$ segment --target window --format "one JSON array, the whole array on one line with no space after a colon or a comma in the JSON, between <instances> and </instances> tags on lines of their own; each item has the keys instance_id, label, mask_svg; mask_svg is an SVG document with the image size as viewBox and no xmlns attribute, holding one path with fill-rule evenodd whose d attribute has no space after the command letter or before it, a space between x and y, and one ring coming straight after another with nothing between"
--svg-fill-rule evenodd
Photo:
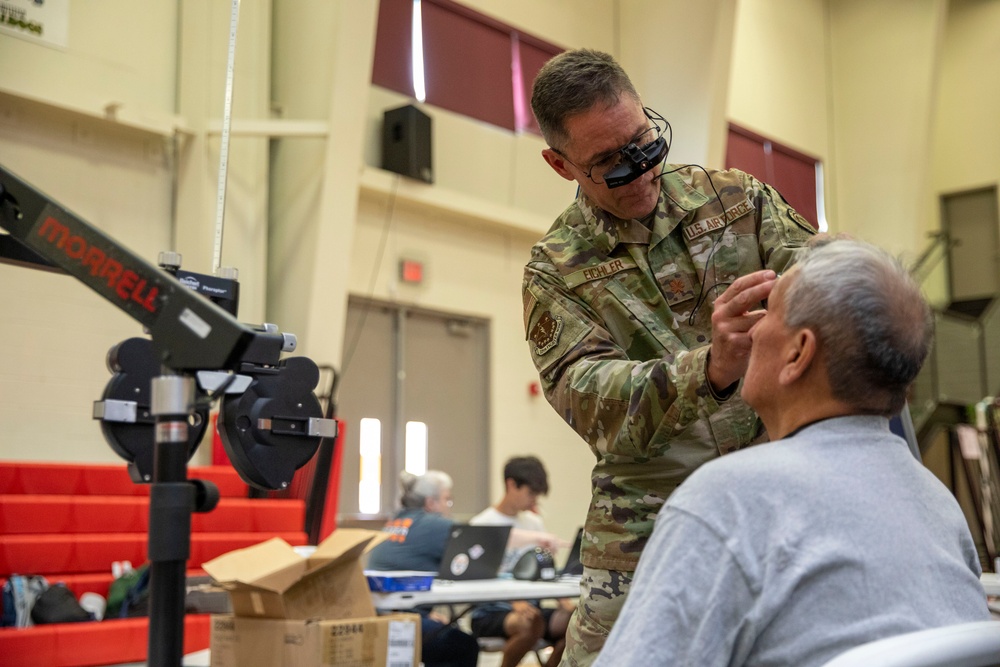
<instances>
[{"instance_id":1,"label":"window","mask_svg":"<svg viewBox=\"0 0 1000 667\"><path fill-rule=\"evenodd\" d=\"M749 130L730 124L726 157L726 167L740 169L771 185L805 218L817 229L824 232L827 227L823 210L822 166L819 160L770 140Z\"/></svg>"},{"instance_id":2,"label":"window","mask_svg":"<svg viewBox=\"0 0 1000 667\"><path fill-rule=\"evenodd\" d=\"M539 132L530 109L530 90L538 71L549 58L561 52L560 48L450 0L381 0L379 14L372 82L409 96L419 97L420 82L414 83L414 74L423 71L427 103L514 131ZM421 55L413 52L413 28L419 24L422 32L422 62L415 62Z\"/></svg>"},{"instance_id":3,"label":"window","mask_svg":"<svg viewBox=\"0 0 1000 667\"><path fill-rule=\"evenodd\" d=\"M405 462L404 469L415 475L424 475L427 471L428 435L427 425L423 422L415 421L407 421L405 427L405 451L404 458Z\"/></svg>"},{"instance_id":4,"label":"window","mask_svg":"<svg viewBox=\"0 0 1000 667\"><path fill-rule=\"evenodd\" d=\"M373 418L362 418L359 425L360 435L360 467L358 491L359 512L369 514L377 514L381 508L381 421Z\"/></svg>"},{"instance_id":5,"label":"window","mask_svg":"<svg viewBox=\"0 0 1000 667\"><path fill-rule=\"evenodd\" d=\"M360 464L358 490L358 503L359 511L364 514L378 514L381 509L382 447L381 420L374 418L361 418L359 425L359 452ZM405 426L405 470L415 475L424 475L427 471L427 458L428 432L426 423L415 421L408 421Z\"/></svg>"}]
</instances>

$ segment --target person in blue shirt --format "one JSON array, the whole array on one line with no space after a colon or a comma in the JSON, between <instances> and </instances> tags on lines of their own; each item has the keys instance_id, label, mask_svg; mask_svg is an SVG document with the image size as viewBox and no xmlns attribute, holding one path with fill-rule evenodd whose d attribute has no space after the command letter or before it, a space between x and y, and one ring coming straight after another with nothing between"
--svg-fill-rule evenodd
<instances>
[{"instance_id":1,"label":"person in blue shirt","mask_svg":"<svg viewBox=\"0 0 1000 667\"><path fill-rule=\"evenodd\" d=\"M400 477L403 493L400 511L382 528L390 536L371 550L367 563L368 570L411 570L438 571L453 523L449 517L452 504L452 478L444 472L432 470L419 477L404 471ZM473 667L477 664L479 649L476 639L435 614L430 607L418 607L415 611L422 616L422 661L426 667Z\"/></svg>"}]
</instances>

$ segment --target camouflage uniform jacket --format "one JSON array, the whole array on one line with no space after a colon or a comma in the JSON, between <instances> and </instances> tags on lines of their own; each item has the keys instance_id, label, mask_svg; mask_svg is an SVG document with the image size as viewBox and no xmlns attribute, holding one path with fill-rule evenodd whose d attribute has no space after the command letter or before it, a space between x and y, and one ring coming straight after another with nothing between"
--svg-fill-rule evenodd
<instances>
[{"instance_id":1,"label":"camouflage uniform jacket","mask_svg":"<svg viewBox=\"0 0 1000 667\"><path fill-rule=\"evenodd\" d=\"M597 461L592 473L592 499L585 524L582 563L593 568L632 571L652 531L655 517L668 495L701 463L750 443L763 432L759 420L737 393L723 402L714 397L704 373L710 344L712 303L736 277L767 267L781 273L813 233L813 228L769 186L740 171L710 172L728 217L728 226L706 172L686 166L662 178L661 193L650 228L635 220L619 220L580 197L562 214L544 238L533 247L523 282L524 321L529 345L546 397L558 413L589 445Z\"/></svg>"}]
</instances>

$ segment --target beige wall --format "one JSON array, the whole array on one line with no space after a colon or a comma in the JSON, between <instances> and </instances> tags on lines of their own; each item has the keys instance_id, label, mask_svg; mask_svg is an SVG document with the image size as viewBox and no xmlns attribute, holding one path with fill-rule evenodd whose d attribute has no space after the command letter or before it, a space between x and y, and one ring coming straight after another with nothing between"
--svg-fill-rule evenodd
<instances>
[{"instance_id":1,"label":"beige wall","mask_svg":"<svg viewBox=\"0 0 1000 667\"><path fill-rule=\"evenodd\" d=\"M939 66L940 74L938 92L934 99L931 154L932 186L929 197L936 197L943 193L955 193L987 186L996 186L1000 178L1000 128L996 120L1000 115L1000 76L996 73L1000 62L1000 43L996 38L1000 17L1000 3L980 0L953 0L948 4L949 12ZM942 264L927 281L930 294L940 302L944 301L946 279ZM940 228L940 212L936 202L927 202L933 216L926 230L935 230Z\"/></svg>"},{"instance_id":2,"label":"beige wall","mask_svg":"<svg viewBox=\"0 0 1000 667\"><path fill-rule=\"evenodd\" d=\"M0 60L4 65L0 80L0 89L33 99L99 116L112 111L117 120L168 132L172 130L174 119L176 91L174 85L179 18L177 3L160 0L140 4L124 0L102 0L99 4L82 2L66 3L70 8L68 48L52 48L5 34L0 35Z\"/></svg>"},{"instance_id":3,"label":"beige wall","mask_svg":"<svg viewBox=\"0 0 1000 667\"><path fill-rule=\"evenodd\" d=\"M536 375L524 346L519 278L530 247L573 196L574 188L549 170L540 158L541 139L509 133L432 107L436 183L428 186L379 170L381 112L410 100L368 84L376 4L283 0L242 3L223 263L241 270L243 321L271 320L300 336L303 353L322 363L339 363L346 298L353 293L487 318L491 328L491 467L495 472L510 455L534 451L549 464L554 494L542 504L549 526L568 538L584 518L592 462L587 449L542 399L527 393ZM562 0L471 0L467 4L566 47L591 46L617 53L648 104L668 117L675 130L672 160L721 166L728 120L823 159L831 230L849 232L913 257L922 248L925 233L937 226L936 195L997 182L1000 92L995 39L1000 27L998 3L936 0L886 0L874 8L862 0ZM172 246L184 254L186 269L210 272L230 2L148 1L107 0L89 11L73 2L68 50L56 50L0 34L0 161L148 258ZM141 333L135 324L69 278L0 265L0 348L7 351L0 377L0 458L116 462L88 414L108 379L103 356L112 343ZM419 288L397 283L395 266L401 255L424 260L427 278ZM379 265L375 259L387 225L386 250ZM107 103L114 102L118 120L105 120Z\"/></svg>"},{"instance_id":4,"label":"beige wall","mask_svg":"<svg viewBox=\"0 0 1000 667\"><path fill-rule=\"evenodd\" d=\"M672 124L673 138L668 159L678 164L691 162L710 167L721 167L724 160L725 114L732 51L736 1L732 0L709 0L693 3L682 0L626 0L621 3L621 36L620 59L646 104L663 115Z\"/></svg>"},{"instance_id":5,"label":"beige wall","mask_svg":"<svg viewBox=\"0 0 1000 667\"><path fill-rule=\"evenodd\" d=\"M199 0L185 0L180 3L180 41L176 53L176 69L177 107L186 131L178 134L176 148L178 162L174 249L184 255L184 269L213 274L218 233L218 175L220 170L221 128L226 91L231 3L206 3ZM265 320L267 263L268 149L267 137L240 134L238 126L230 137L225 195L225 215L221 238L221 266L240 270L240 318L247 322L261 322ZM270 118L270 4L253 2L240 5L233 83L232 118L244 121Z\"/></svg>"},{"instance_id":6,"label":"beige wall","mask_svg":"<svg viewBox=\"0 0 1000 667\"><path fill-rule=\"evenodd\" d=\"M104 461L116 458L102 439L97 424L90 420L92 402L99 398L109 377L104 355L116 342L142 334L135 322L69 276L31 270L0 264L0 347L3 351L0 376L0 455L3 459ZM152 258L169 243L170 179L162 153L155 159L147 156L145 137L85 119L72 119L78 130L58 111L2 96L0 104L16 120L0 125L0 163L27 181L37 183L86 220L92 221L138 254ZM86 134L87 141L75 137Z\"/></svg>"},{"instance_id":7,"label":"beige wall","mask_svg":"<svg viewBox=\"0 0 1000 667\"><path fill-rule=\"evenodd\" d=\"M914 258L922 247L922 237L930 222L933 200L927 196L930 183L930 136L941 35L946 15L946 0L900 0L872 3L861 0L843 0L831 4L831 75L834 172L838 186L835 194L838 216L832 224L837 231L846 232Z\"/></svg>"},{"instance_id":8,"label":"beige wall","mask_svg":"<svg viewBox=\"0 0 1000 667\"><path fill-rule=\"evenodd\" d=\"M174 105L174 56L177 34L177 11L169 2L151 3L147 8L126 0L103 2L103 12L90 12L84 3L72 3L68 50L55 49L2 34L0 40L0 163L40 188L144 257L153 259L171 243L171 181L173 158L166 132L172 128ZM109 377L104 358L111 345L142 333L132 320L69 277L0 265L0 349L4 350L0 369L0 456L6 459L104 461L116 459L90 418L92 401L99 398ZM120 39L110 39L108 29L120 25ZM111 111L119 121L112 124L102 119Z\"/></svg>"},{"instance_id":9,"label":"beige wall","mask_svg":"<svg viewBox=\"0 0 1000 667\"><path fill-rule=\"evenodd\" d=\"M824 164L825 204L822 212L828 221L837 220L836 177L832 169L832 97L830 76L829 9L826 0L739 0L737 14L727 112L727 120L816 158Z\"/></svg>"},{"instance_id":10,"label":"beige wall","mask_svg":"<svg viewBox=\"0 0 1000 667\"><path fill-rule=\"evenodd\" d=\"M993 1L898 0L873 3L860 0L741 0L739 5L728 113L730 120L819 158L824 164L826 212L831 231L847 233L880 244L912 262L932 243L928 234L940 228L939 195L997 183L1000 132L990 120L1000 109L1000 90L995 71L1000 59L992 36L1000 23L1000 7ZM947 302L943 261L923 282L926 294L938 306Z\"/></svg>"},{"instance_id":11,"label":"beige wall","mask_svg":"<svg viewBox=\"0 0 1000 667\"><path fill-rule=\"evenodd\" d=\"M980 0L953 0L949 4L949 16L940 66L941 78L935 105L933 178L936 186L941 192L953 192L996 183L1000 173L1000 125L995 121L1000 115L1000 84L995 69L1000 61L1000 43L996 38L996 29L1000 22L1000 3Z\"/></svg>"},{"instance_id":12,"label":"beige wall","mask_svg":"<svg viewBox=\"0 0 1000 667\"><path fill-rule=\"evenodd\" d=\"M824 160L829 160L829 100L827 3L823 0L740 0L738 6L727 112L731 121L767 136L780 137L782 143Z\"/></svg>"}]
</instances>

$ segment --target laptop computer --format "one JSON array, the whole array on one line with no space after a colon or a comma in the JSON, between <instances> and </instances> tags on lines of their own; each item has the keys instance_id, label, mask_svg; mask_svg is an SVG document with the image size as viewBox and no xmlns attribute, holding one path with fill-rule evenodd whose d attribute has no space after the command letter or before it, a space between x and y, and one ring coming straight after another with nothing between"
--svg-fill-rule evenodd
<instances>
[{"instance_id":1,"label":"laptop computer","mask_svg":"<svg viewBox=\"0 0 1000 667\"><path fill-rule=\"evenodd\" d=\"M460 581L471 580L493 579L497 577L506 547L511 526L455 524L452 528L450 537L444 552L438 574L439 579Z\"/></svg>"},{"instance_id":2,"label":"laptop computer","mask_svg":"<svg viewBox=\"0 0 1000 667\"><path fill-rule=\"evenodd\" d=\"M581 526L577 531L574 541L563 568L559 571L559 576L579 576L583 574L583 567L580 559L580 555L582 540L583 529Z\"/></svg>"}]
</instances>

